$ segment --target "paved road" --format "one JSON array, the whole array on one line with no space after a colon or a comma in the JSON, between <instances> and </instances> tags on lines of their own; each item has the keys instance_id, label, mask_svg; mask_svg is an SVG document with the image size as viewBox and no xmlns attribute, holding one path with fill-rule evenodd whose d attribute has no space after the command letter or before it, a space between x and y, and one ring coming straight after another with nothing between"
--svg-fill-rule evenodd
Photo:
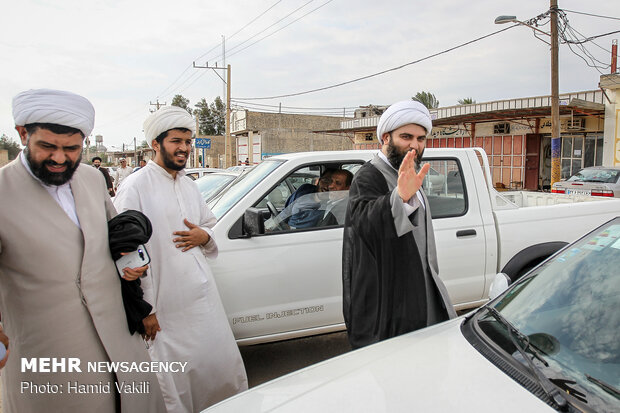
<instances>
[{"instance_id":1,"label":"paved road","mask_svg":"<svg viewBox=\"0 0 620 413\"><path fill-rule=\"evenodd\" d=\"M350 347L345 332L340 332L306 338L298 339L275 343L241 347L241 352L248 376L249 386L253 387L291 372L350 351ZM0 397L0 413L2 412L2 401Z\"/></svg>"},{"instance_id":2,"label":"paved road","mask_svg":"<svg viewBox=\"0 0 620 413\"><path fill-rule=\"evenodd\" d=\"M340 332L307 338L297 339L282 342L241 347L241 352L248 376L249 386L253 387L266 381L279 377L288 373L350 351L350 347L345 332Z\"/></svg>"}]
</instances>

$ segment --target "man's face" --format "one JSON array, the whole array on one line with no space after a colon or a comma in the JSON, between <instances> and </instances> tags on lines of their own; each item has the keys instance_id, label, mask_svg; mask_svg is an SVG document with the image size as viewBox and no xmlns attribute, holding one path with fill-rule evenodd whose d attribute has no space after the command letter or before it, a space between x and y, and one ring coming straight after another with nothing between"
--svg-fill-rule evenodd
<instances>
[{"instance_id":1,"label":"man's face","mask_svg":"<svg viewBox=\"0 0 620 413\"><path fill-rule=\"evenodd\" d=\"M317 185L317 188L318 192L325 192L329 191L329 187L331 183L331 174L325 174L319 178Z\"/></svg>"},{"instance_id":2,"label":"man's face","mask_svg":"<svg viewBox=\"0 0 620 413\"><path fill-rule=\"evenodd\" d=\"M426 142L426 134L425 130L422 126L415 124L407 124L389 133L383 135L384 144L382 150L394 168L399 169L406 154L410 151L415 151L416 157L415 159L417 168L420 165Z\"/></svg>"},{"instance_id":3,"label":"man's face","mask_svg":"<svg viewBox=\"0 0 620 413\"><path fill-rule=\"evenodd\" d=\"M331 182L329 186L329 191L339 191L348 190L349 188L346 183L346 175L343 173L336 172L332 175L332 179Z\"/></svg>"},{"instance_id":4,"label":"man's face","mask_svg":"<svg viewBox=\"0 0 620 413\"><path fill-rule=\"evenodd\" d=\"M158 163L166 169L170 171L179 171L184 168L189 157L192 145L192 132L190 131L183 132L178 130L170 130L160 145L154 140L154 147L159 161Z\"/></svg>"},{"instance_id":5,"label":"man's face","mask_svg":"<svg viewBox=\"0 0 620 413\"><path fill-rule=\"evenodd\" d=\"M92 163L94 167L98 169L100 167L101 161L97 159L92 162Z\"/></svg>"},{"instance_id":6,"label":"man's face","mask_svg":"<svg viewBox=\"0 0 620 413\"><path fill-rule=\"evenodd\" d=\"M47 185L62 185L70 180L81 161L83 139L80 133L70 134L57 134L48 130L39 128L29 136L24 127L18 126L17 129L23 142L26 141L26 158L34 175Z\"/></svg>"},{"instance_id":7,"label":"man's face","mask_svg":"<svg viewBox=\"0 0 620 413\"><path fill-rule=\"evenodd\" d=\"M127 165L127 164L126 160L121 160L120 162L121 168L125 168Z\"/></svg>"},{"instance_id":8,"label":"man's face","mask_svg":"<svg viewBox=\"0 0 620 413\"><path fill-rule=\"evenodd\" d=\"M146 162L145 160L141 160L139 164L140 164L140 167L142 167L146 166Z\"/></svg>"}]
</instances>

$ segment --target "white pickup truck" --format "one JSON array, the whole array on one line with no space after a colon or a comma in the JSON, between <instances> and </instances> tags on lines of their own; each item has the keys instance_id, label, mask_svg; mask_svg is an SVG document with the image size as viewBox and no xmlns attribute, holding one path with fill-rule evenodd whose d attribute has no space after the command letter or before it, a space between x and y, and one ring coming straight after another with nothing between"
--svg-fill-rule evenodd
<instances>
[{"instance_id":1,"label":"white pickup truck","mask_svg":"<svg viewBox=\"0 0 620 413\"><path fill-rule=\"evenodd\" d=\"M209 204L218 219L213 232L219 247L219 257L210 262L232 328L239 345L253 344L343 330L341 282L342 216L330 224L292 225L289 216L281 219L287 199L301 184L314 182L327 168L346 169L354 173L362 164L372 158L377 151L334 151L285 154L266 159L247 174L243 175ZM433 218L440 273L457 310L481 305L488 300L489 287L497 272L503 271L515 279L563 246L620 213L620 200L533 192L498 192L492 187L486 154L479 148L463 149L426 149L425 160L432 168L424 183ZM321 196L334 196L330 192L310 194L313 208L324 208Z\"/></svg>"}]
</instances>

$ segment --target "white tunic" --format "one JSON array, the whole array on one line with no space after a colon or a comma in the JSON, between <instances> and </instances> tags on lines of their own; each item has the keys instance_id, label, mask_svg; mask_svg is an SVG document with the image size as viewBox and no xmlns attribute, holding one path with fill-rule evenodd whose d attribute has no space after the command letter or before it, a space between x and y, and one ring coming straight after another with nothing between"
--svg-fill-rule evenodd
<instances>
[{"instance_id":1,"label":"white tunic","mask_svg":"<svg viewBox=\"0 0 620 413\"><path fill-rule=\"evenodd\" d=\"M213 258L217 257L217 246L213 238L203 247L196 247L184 252L175 246L173 232L188 230L183 222L184 218L205 230L211 236L216 219L202 198L194 182L186 176L184 171L178 172L175 180L165 169L150 160L147 165L126 179L117 194L114 203L119 212L130 209L141 211L150 219L153 227L153 234L146 246L151 259L148 276L142 279L145 299L152 304L161 328L149 350L152 359L158 361L188 361L185 373L162 373L158 375L168 412L186 412L199 411L247 388L247 379L243 363L219 296L215 281L205 257Z\"/></svg>"}]
</instances>

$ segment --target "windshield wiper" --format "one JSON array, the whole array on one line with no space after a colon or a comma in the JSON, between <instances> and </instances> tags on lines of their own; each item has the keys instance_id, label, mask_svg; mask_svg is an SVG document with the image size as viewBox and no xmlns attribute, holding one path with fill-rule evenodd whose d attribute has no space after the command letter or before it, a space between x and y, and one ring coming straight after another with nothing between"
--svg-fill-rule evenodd
<instances>
[{"instance_id":1,"label":"windshield wiper","mask_svg":"<svg viewBox=\"0 0 620 413\"><path fill-rule=\"evenodd\" d=\"M538 383L548 397L557 407L561 411L567 411L569 406L567 400L549 378L544 375L534 364L532 360L526 353L528 349L532 355L539 360L546 366L549 364L529 345L529 339L500 314L495 308L489 306L485 308L488 313L507 329L509 337L515 347L526 361L531 370L538 380ZM519 340L526 342L524 347Z\"/></svg>"},{"instance_id":2,"label":"windshield wiper","mask_svg":"<svg viewBox=\"0 0 620 413\"><path fill-rule=\"evenodd\" d=\"M595 384L611 395L618 399L620 399L620 390L619 390L613 386L601 380L586 374L586 378L591 382Z\"/></svg>"}]
</instances>

